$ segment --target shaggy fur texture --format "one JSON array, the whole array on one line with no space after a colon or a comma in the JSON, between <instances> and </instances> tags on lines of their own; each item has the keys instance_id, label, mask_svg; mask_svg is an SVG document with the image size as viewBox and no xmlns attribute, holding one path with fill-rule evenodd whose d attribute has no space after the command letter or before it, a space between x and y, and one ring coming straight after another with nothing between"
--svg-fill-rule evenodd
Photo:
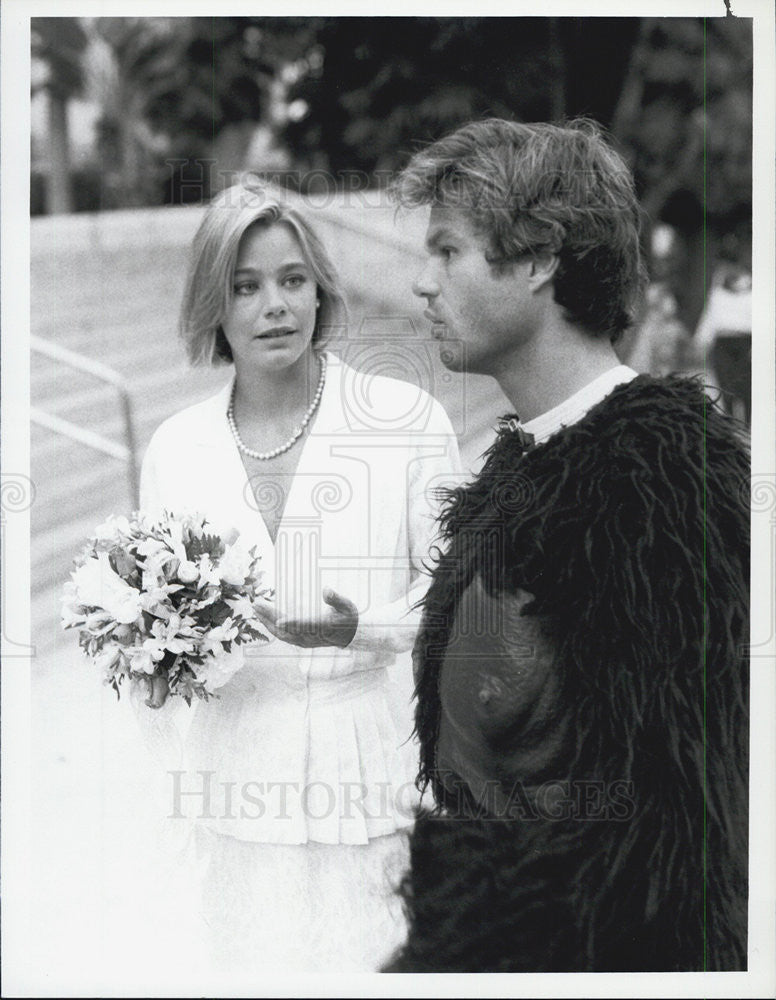
<instances>
[{"instance_id":1,"label":"shaggy fur texture","mask_svg":"<svg viewBox=\"0 0 776 1000\"><path fill-rule=\"evenodd\" d=\"M433 786L439 809L419 817L411 841L412 867L402 889L410 922L409 940L388 971L572 971L745 969L747 920L749 462L735 425L717 410L694 379L641 377L617 389L581 421L524 453L515 436L501 434L476 482L449 495L444 522L449 554L439 560L425 604L424 626L416 646L417 728L422 747L419 784ZM434 767L440 712L438 681L457 598L476 572L491 592L521 588L536 598L525 612L552 616L561 681L560 707L573 718L558 780L628 784L630 809L604 819L580 819L579 814L504 820L484 817L444 790Z\"/></svg>"}]
</instances>

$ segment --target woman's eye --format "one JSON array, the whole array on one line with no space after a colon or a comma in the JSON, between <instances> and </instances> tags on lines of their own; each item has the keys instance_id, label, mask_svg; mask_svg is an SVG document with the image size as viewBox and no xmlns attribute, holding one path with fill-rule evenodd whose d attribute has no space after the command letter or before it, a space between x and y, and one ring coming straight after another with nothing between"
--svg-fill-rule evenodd
<instances>
[{"instance_id":1,"label":"woman's eye","mask_svg":"<svg viewBox=\"0 0 776 1000\"><path fill-rule=\"evenodd\" d=\"M306 280L303 275L291 275L286 278L286 282L287 287L293 288L297 288L301 286Z\"/></svg>"},{"instance_id":2,"label":"woman's eye","mask_svg":"<svg viewBox=\"0 0 776 1000\"><path fill-rule=\"evenodd\" d=\"M234 286L234 293L237 295L249 295L254 293L258 289L258 284L253 281L245 281L239 283Z\"/></svg>"}]
</instances>

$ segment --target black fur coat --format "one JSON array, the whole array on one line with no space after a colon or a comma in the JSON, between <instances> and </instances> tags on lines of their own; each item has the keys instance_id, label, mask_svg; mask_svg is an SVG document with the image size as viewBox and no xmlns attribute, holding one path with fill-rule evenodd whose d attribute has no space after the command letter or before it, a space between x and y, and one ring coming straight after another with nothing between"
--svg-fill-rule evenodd
<instances>
[{"instance_id":1,"label":"black fur coat","mask_svg":"<svg viewBox=\"0 0 776 1000\"><path fill-rule=\"evenodd\" d=\"M409 940L385 971L649 971L746 969L747 930L749 461L738 431L692 379L640 377L615 390L580 421L525 452L514 434L500 434L474 484L450 493L443 522L448 553L438 559L416 648L416 727L421 743L420 785L433 787L438 807L419 816L411 840L411 869L402 887L409 923ZM434 764L441 719L440 678L457 601L476 576L491 594L525 591L534 598L522 612L550 623L557 675L556 705L567 722L550 774L572 789L593 784L622 806L584 816L578 809L536 814L530 799L544 773L520 785L525 805L510 818L484 813L452 799Z\"/></svg>"}]
</instances>

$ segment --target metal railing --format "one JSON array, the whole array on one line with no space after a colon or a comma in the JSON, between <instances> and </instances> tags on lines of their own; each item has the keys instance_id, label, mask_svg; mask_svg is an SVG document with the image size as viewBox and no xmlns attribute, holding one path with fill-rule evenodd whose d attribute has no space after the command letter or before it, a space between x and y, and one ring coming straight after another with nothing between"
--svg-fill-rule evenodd
<instances>
[{"instance_id":1,"label":"metal railing","mask_svg":"<svg viewBox=\"0 0 776 1000\"><path fill-rule=\"evenodd\" d=\"M115 388L119 396L122 410L124 431L124 443L119 443L96 432L79 426L72 422L34 407L30 408L30 418L32 423L126 463L129 489L131 496L131 506L137 506L139 491L137 456L130 394L124 379L108 366L32 334L30 340L31 350L52 360L89 375Z\"/></svg>"}]
</instances>

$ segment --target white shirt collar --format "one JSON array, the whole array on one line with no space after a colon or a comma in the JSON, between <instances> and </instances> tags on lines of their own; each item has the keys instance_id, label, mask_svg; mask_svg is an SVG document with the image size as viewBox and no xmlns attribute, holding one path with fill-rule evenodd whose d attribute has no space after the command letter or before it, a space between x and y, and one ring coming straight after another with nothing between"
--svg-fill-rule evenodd
<instances>
[{"instance_id":1,"label":"white shirt collar","mask_svg":"<svg viewBox=\"0 0 776 1000\"><path fill-rule=\"evenodd\" d=\"M637 376L637 372L625 365L620 365L608 370L558 405L521 425L523 430L532 435L536 444L541 443L561 429L578 421L593 407L607 396L619 385L629 382Z\"/></svg>"}]
</instances>

